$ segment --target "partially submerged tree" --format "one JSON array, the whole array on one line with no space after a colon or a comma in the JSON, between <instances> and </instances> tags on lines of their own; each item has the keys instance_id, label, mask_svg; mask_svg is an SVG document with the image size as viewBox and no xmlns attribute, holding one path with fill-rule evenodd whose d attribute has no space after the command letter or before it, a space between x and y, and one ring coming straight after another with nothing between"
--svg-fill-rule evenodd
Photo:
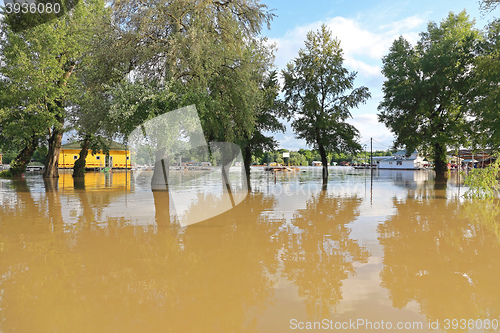
<instances>
[{"instance_id":1,"label":"partially submerged tree","mask_svg":"<svg viewBox=\"0 0 500 333\"><path fill-rule=\"evenodd\" d=\"M439 25L433 22L429 23L427 31L422 33L415 47L402 37L394 41L387 56L383 58L383 73L386 79L383 85L384 98L379 107L379 118L396 136L395 146L405 146L408 153L418 148L424 152L433 154L434 169L438 175L443 175L446 170L446 155L447 147L463 144L471 137L469 120L470 110L469 105L475 97L471 92L475 82L475 69L474 62L479 33L474 27L474 23L464 11L456 15L452 13Z\"/></svg>"},{"instance_id":2,"label":"partially submerged tree","mask_svg":"<svg viewBox=\"0 0 500 333\"><path fill-rule=\"evenodd\" d=\"M328 177L328 164L327 155L328 151L341 152L354 152L362 149L357 140L359 136L357 129L345 121L351 117L350 109L356 107L371 97L367 87L361 87L353 89L356 72L349 73L347 69L343 67L343 52L337 39L332 37L331 33L324 24L318 32L308 32L305 44L305 49L301 49L297 58L289 64L283 72L285 83L284 91L288 109L295 115L292 125L298 138L305 139L308 144L319 150L323 166L323 184L326 185Z\"/></svg>"},{"instance_id":3,"label":"partially submerged tree","mask_svg":"<svg viewBox=\"0 0 500 333\"><path fill-rule=\"evenodd\" d=\"M207 141L226 141L239 143L244 147L249 147L248 143L255 133L256 123L262 112L264 95L261 88L272 63L272 50L259 35L263 25L269 23L273 15L267 11L267 7L258 1L232 0L222 2L211 0L177 0L159 3L146 3L133 0L122 0L113 2L116 17L128 44L132 43L137 46L135 57L134 72L144 82L154 82L175 92L175 108L195 104L198 111ZM138 103L143 106L148 103ZM141 125L136 121L135 126Z\"/></svg>"},{"instance_id":4,"label":"partially submerged tree","mask_svg":"<svg viewBox=\"0 0 500 333\"><path fill-rule=\"evenodd\" d=\"M39 25L21 32L15 31L4 22L2 28L3 35L0 39L1 50L0 59L3 65L0 69L0 75L5 78L7 89L12 96L10 104L3 107L3 114L12 115L0 119L13 126L13 115L19 115L22 125L31 129L26 131L33 139L48 138L48 155L46 161L44 177L53 178L58 176L58 160L62 138L65 129L66 107L73 88L73 80L83 57L88 43L92 36L92 26L105 10L104 2L99 0L86 0L78 3L68 14L44 24ZM28 149L24 155L15 160L28 162L34 149ZM27 145L32 141L28 140Z\"/></svg>"},{"instance_id":5,"label":"partially submerged tree","mask_svg":"<svg viewBox=\"0 0 500 333\"><path fill-rule=\"evenodd\" d=\"M278 119L284 116L284 106L282 101L278 99L280 89L276 71L271 71L262 86L262 101L257 111L254 128L251 134L244 140L239 141L243 151L243 156L248 185L250 181L250 168L252 160L252 156L261 157L264 152L274 150L278 144L276 140L272 136L268 136L264 133L277 132L285 132L285 127Z\"/></svg>"}]
</instances>

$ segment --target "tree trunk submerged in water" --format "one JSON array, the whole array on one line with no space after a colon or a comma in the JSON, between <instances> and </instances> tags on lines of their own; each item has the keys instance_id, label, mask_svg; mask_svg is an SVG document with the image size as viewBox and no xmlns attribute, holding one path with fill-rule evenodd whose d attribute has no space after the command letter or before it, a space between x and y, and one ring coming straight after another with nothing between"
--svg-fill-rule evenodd
<instances>
[{"instance_id":1,"label":"tree trunk submerged in water","mask_svg":"<svg viewBox=\"0 0 500 333\"><path fill-rule=\"evenodd\" d=\"M33 136L31 140L16 157L11 164L10 172L13 177L17 177L23 174L26 170L27 165L29 164L34 153L38 145L38 138Z\"/></svg>"},{"instance_id":2,"label":"tree trunk submerged in water","mask_svg":"<svg viewBox=\"0 0 500 333\"><path fill-rule=\"evenodd\" d=\"M318 146L320 155L321 156L322 166L322 179L323 189L326 189L328 180L328 164L326 152L323 145L319 144Z\"/></svg>"},{"instance_id":3,"label":"tree trunk submerged in water","mask_svg":"<svg viewBox=\"0 0 500 333\"><path fill-rule=\"evenodd\" d=\"M86 156L87 158L90 142L90 135L86 135L83 141L80 153L79 154L79 158L75 161L73 169L73 177L84 177L85 172L86 160Z\"/></svg>"},{"instance_id":4,"label":"tree trunk submerged in water","mask_svg":"<svg viewBox=\"0 0 500 333\"><path fill-rule=\"evenodd\" d=\"M444 177L447 171L448 171L446 157L446 147L442 144L438 143L434 143L434 172L435 170L437 176L440 178Z\"/></svg>"},{"instance_id":5,"label":"tree trunk submerged in water","mask_svg":"<svg viewBox=\"0 0 500 333\"><path fill-rule=\"evenodd\" d=\"M43 177L46 178L58 178L58 163L59 155L61 150L61 146L63 133L62 127L61 125L61 129L57 128L54 129L48 141L49 144L47 158L45 167L45 171Z\"/></svg>"},{"instance_id":6,"label":"tree trunk submerged in water","mask_svg":"<svg viewBox=\"0 0 500 333\"><path fill-rule=\"evenodd\" d=\"M447 185L447 174L448 170L446 158L446 148L443 144L435 143L434 146L434 162L435 180L434 186L435 190L442 190L446 189Z\"/></svg>"},{"instance_id":7,"label":"tree trunk submerged in water","mask_svg":"<svg viewBox=\"0 0 500 333\"><path fill-rule=\"evenodd\" d=\"M245 146L244 149L243 154L244 152L244 169L246 178L247 188L248 191L251 191L250 178L250 173L251 173L250 169L252 158L252 152L250 147L249 146Z\"/></svg>"}]
</instances>

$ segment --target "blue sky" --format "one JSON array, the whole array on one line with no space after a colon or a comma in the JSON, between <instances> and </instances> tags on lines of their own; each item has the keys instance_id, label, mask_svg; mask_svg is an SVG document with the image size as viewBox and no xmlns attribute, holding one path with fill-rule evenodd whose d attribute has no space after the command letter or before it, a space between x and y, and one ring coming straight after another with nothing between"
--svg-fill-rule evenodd
<instances>
[{"instance_id":1,"label":"blue sky","mask_svg":"<svg viewBox=\"0 0 500 333\"><path fill-rule=\"evenodd\" d=\"M465 9L470 16L476 20L476 27L483 28L498 12L481 15L478 2L461 0L448 1L436 0L405 1L329 0L296 1L276 0L262 0L277 16L272 22L270 30L264 30L263 34L269 38L270 42L275 43L277 47L275 63L279 71L298 54L298 50L303 46L307 31L316 30L324 23L341 42L344 53L344 66L350 70L359 72L354 86L367 86L373 97L364 105L352 110L353 119L348 121L360 130L362 144L368 144L372 136L374 140L374 149L386 149L392 144L393 136L385 126L377 121L377 107L383 96L381 89L384 78L381 73L382 57L387 54L392 41L402 35L413 44L419 39L419 33L426 30L427 25L430 21L439 22L446 18L450 11L457 13ZM296 139L289 125L286 133L274 135L281 147L293 150L308 148L303 140Z\"/></svg>"}]
</instances>

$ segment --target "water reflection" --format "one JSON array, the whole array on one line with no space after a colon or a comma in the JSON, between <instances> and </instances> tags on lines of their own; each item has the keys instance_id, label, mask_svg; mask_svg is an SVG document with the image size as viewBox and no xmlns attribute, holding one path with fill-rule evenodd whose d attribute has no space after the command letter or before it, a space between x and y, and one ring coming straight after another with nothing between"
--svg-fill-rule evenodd
<instances>
[{"instance_id":1,"label":"water reflection","mask_svg":"<svg viewBox=\"0 0 500 333\"><path fill-rule=\"evenodd\" d=\"M16 191L20 205L9 212L3 209L0 227L0 248L2 253L0 270L1 284L1 302L0 321L5 332L21 331L26 332L49 331L73 332L77 331L198 332L256 332L255 321L247 313L259 314L272 300L274 280L273 275L277 269L276 253L279 245L273 238L280 226L260 219L263 211L273 209L275 198L259 193L253 194L233 210L222 215L187 228L180 228L175 223L167 227L127 227L127 217L122 216L120 223L109 222L105 228L89 227L95 223L103 202L92 199L100 193L74 190L78 202L71 204L82 209L76 214L78 227L71 229L51 228L55 221L66 215L65 208L61 208L61 200L67 200L64 196L53 196L53 192L44 193L41 207L49 206L51 218L45 217L46 232L38 233L30 227L19 227L18 222L28 214L17 208L28 205L31 212L37 203L28 201L30 192ZM18 189L27 189L22 182ZM37 214L47 216L41 209ZM162 207L161 199L155 203Z\"/></svg>"},{"instance_id":2,"label":"water reflection","mask_svg":"<svg viewBox=\"0 0 500 333\"><path fill-rule=\"evenodd\" d=\"M332 307L342 299L342 281L355 273L354 262L366 262L369 256L369 252L355 240L350 238L350 229L346 225L354 220L359 214L358 208L362 201L356 197L348 198L342 198L322 191L307 200L306 208L297 210L290 224L280 234L280 242L284 244L281 256L283 263L283 275L298 287L299 296L305 297L307 316L327 318Z\"/></svg>"},{"instance_id":3,"label":"water reflection","mask_svg":"<svg viewBox=\"0 0 500 333\"><path fill-rule=\"evenodd\" d=\"M4 332L74 331L258 332L287 332L291 316L305 320L328 318L335 319L418 320L453 318L491 318L500 314L500 288L496 282L500 269L500 204L498 200L459 201L451 186L444 190L435 190L433 178L422 173L375 173L373 182L355 170L334 169L328 191L320 191L321 183L311 172L278 175L277 185L265 172L253 174L253 193L233 209L210 219L183 228L169 212L170 198L161 191L152 192L148 175L89 173L82 184L77 184L70 174L62 174L58 183L46 182L37 177L14 181L0 180L0 324ZM210 207L212 198L206 191L197 193L196 205L186 205L186 214L199 214ZM190 173L171 174L184 182ZM373 204L369 203L370 192L373 185Z\"/></svg>"},{"instance_id":4,"label":"water reflection","mask_svg":"<svg viewBox=\"0 0 500 333\"><path fill-rule=\"evenodd\" d=\"M498 235L499 218L499 201L461 203L455 199L414 199L410 197L405 200L394 200L395 213L378 227L379 239L384 251L383 268L381 273L382 285L388 289L394 307L403 308L413 301L419 303L420 311L430 319L476 319L497 318L500 314L500 286L496 281L500 273L500 244Z\"/></svg>"}]
</instances>

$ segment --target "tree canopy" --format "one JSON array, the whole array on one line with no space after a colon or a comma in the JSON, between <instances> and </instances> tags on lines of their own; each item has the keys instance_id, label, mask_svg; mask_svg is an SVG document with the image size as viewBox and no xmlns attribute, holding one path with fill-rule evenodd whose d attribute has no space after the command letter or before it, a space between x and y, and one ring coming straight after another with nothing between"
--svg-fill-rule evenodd
<instances>
[{"instance_id":1,"label":"tree canopy","mask_svg":"<svg viewBox=\"0 0 500 333\"><path fill-rule=\"evenodd\" d=\"M351 117L350 109L356 107L371 97L367 87L354 88L355 72L349 72L343 65L343 52L337 39L332 37L331 33L324 24L317 32L308 32L305 44L305 48L300 50L297 58L286 66L288 67L283 71L285 100L294 117L292 125L297 137L305 140L310 145L319 150L323 165L323 180L325 184L328 175L327 166L327 151L342 152L342 151L353 152L360 150L361 146L358 142L359 133L355 127L345 121Z\"/></svg>"},{"instance_id":2,"label":"tree canopy","mask_svg":"<svg viewBox=\"0 0 500 333\"><path fill-rule=\"evenodd\" d=\"M383 73L386 79L383 85L384 98L379 107L379 118L396 136L395 146L405 146L409 152L418 148L434 156L435 169L439 174L446 170L446 148L466 144L472 135L470 121L471 114L469 105L474 99L473 88L476 81L476 73L474 63L476 55L476 49L480 36L479 31L474 28L474 23L464 11L458 14L450 13L448 17L439 24L432 22L428 24L427 31L420 34L420 39L415 47L402 37L394 41L387 56L383 58Z\"/></svg>"},{"instance_id":3,"label":"tree canopy","mask_svg":"<svg viewBox=\"0 0 500 333\"><path fill-rule=\"evenodd\" d=\"M0 61L3 65L0 69L2 80L2 101L0 116L3 138L15 140L20 148L25 148L14 162L13 173L22 173L40 140L48 139L49 150L46 164L45 177L57 177L57 161L67 114L67 107L75 88L75 75L87 56L88 44L91 40L98 18L104 17L105 7L103 1L97 0L82 1L72 9L69 14L26 30L16 31L9 26L6 21L2 22L2 35L0 39Z\"/></svg>"}]
</instances>

